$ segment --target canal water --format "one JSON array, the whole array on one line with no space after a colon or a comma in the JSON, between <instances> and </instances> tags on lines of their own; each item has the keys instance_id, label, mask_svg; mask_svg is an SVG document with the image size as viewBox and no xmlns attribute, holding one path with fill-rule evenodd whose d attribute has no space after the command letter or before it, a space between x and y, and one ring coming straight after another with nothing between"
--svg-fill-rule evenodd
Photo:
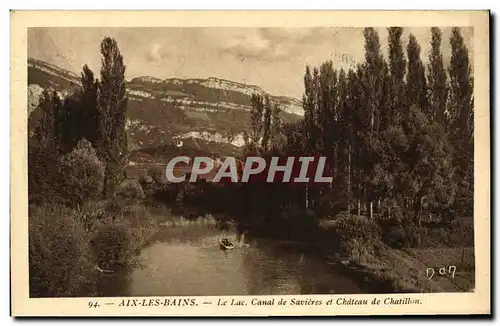
<instances>
[{"instance_id":1,"label":"canal water","mask_svg":"<svg viewBox=\"0 0 500 326\"><path fill-rule=\"evenodd\" d=\"M117 274L101 276L99 283L99 296L141 296L214 295L276 295L299 294L353 294L362 292L356 281L342 273L339 266L330 264L314 250L297 244L265 239L244 239L245 245L236 245L234 249L225 251L221 250L218 242L221 237L227 237L235 244L237 234L219 231L212 226L196 226L164 228L155 235L152 243L144 248L139 256L137 265Z\"/></svg>"}]
</instances>

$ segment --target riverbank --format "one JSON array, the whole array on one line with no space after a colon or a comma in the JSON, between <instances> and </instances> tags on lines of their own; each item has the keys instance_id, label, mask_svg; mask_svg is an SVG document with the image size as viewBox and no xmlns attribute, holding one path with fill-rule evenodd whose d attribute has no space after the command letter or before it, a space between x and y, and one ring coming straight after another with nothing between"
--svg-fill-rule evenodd
<instances>
[{"instance_id":1,"label":"riverbank","mask_svg":"<svg viewBox=\"0 0 500 326\"><path fill-rule=\"evenodd\" d=\"M472 291L475 285L475 274L474 251L472 247L443 247L409 248L395 249L384 243L377 224L365 218L348 217L334 220L324 220L319 223L315 240L309 241L268 237L249 234L249 239L253 238L272 239L276 246L292 245L296 247L301 247L320 252L328 264L336 264L348 276L354 277L367 293L414 293L463 292ZM178 232L183 233L188 232L196 234L196 226L212 226L216 229L218 220L209 214L195 219L187 219L182 216L173 215L168 211L158 215L160 219L158 224L163 228L179 228ZM218 217L227 222L227 217ZM235 226L230 223L231 230Z\"/></svg>"},{"instance_id":2,"label":"riverbank","mask_svg":"<svg viewBox=\"0 0 500 326\"><path fill-rule=\"evenodd\" d=\"M194 224L190 226L161 228L154 237L155 240L141 251L139 265L128 269L126 275L120 280L120 275L100 278L101 282L99 296L191 296L250 295L254 296L271 295L358 294L362 292L353 277L342 275L336 268L325 263L324 257L317 252L293 243L260 238L245 237L246 246L239 247L236 243L233 250L221 250L218 243L222 232L216 228ZM233 241L237 235L231 230L225 232L224 236Z\"/></svg>"},{"instance_id":3,"label":"riverbank","mask_svg":"<svg viewBox=\"0 0 500 326\"><path fill-rule=\"evenodd\" d=\"M460 236L464 228L456 227L443 232L446 236L438 237L428 229L414 227L399 233L395 232L391 233L391 228L380 226L380 221L364 217L341 215L333 219L319 220L317 241L331 264L339 264L345 273L355 276L361 284L365 283L369 284L366 288L370 290L375 289L378 293L447 292L458 292L471 291L475 285L475 278L474 249L469 245L471 239L465 236ZM412 242L408 235L418 240ZM398 237L403 240L398 242Z\"/></svg>"},{"instance_id":4,"label":"riverbank","mask_svg":"<svg viewBox=\"0 0 500 326\"><path fill-rule=\"evenodd\" d=\"M100 276L111 276L128 267L135 264L141 249L146 245L158 230L158 225L151 215L143 201L125 202L119 202L110 200L90 202L76 210L59 204L30 205L29 224L30 231L29 246L30 272L30 293L31 297L62 296L77 296L81 293L86 294L92 293Z\"/></svg>"},{"instance_id":5,"label":"riverbank","mask_svg":"<svg viewBox=\"0 0 500 326\"><path fill-rule=\"evenodd\" d=\"M386 246L378 249L374 255L367 256L361 261L341 264L344 272L353 276L360 282L365 283L367 289L375 289L375 293L415 293L462 292L473 291L475 285L474 260L473 248L461 248L395 249ZM330 261L336 261L334 257L330 256Z\"/></svg>"},{"instance_id":6,"label":"riverbank","mask_svg":"<svg viewBox=\"0 0 500 326\"><path fill-rule=\"evenodd\" d=\"M350 217L320 223L318 231L318 241L301 241L273 239L275 246L283 246L289 244L296 246L313 249L321 254L328 264L338 265L346 277L355 279L367 293L459 292L470 291L474 286L474 257L473 248L435 248L417 249L413 248L399 249L392 248L382 242L381 237L372 221ZM150 234L149 239L141 243L140 249L144 248L152 243L165 236L166 229L169 236L194 239L205 233L207 227L212 230L213 235L227 231L235 232L235 226L233 222L229 221L227 216L213 216L208 214L194 218L187 218L182 215L174 214L168 206L153 202L144 204L156 227L156 234ZM227 229L220 228L220 221L225 221Z\"/></svg>"}]
</instances>

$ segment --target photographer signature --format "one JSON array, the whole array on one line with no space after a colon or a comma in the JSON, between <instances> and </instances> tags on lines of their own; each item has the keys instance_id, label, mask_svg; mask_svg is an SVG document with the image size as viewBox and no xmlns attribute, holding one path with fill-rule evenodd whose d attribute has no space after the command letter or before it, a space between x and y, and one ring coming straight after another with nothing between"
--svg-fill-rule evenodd
<instances>
[{"instance_id":1,"label":"photographer signature","mask_svg":"<svg viewBox=\"0 0 500 326\"><path fill-rule=\"evenodd\" d=\"M442 276L451 275L451 278L454 278L456 270L456 266L448 266L448 268L446 267L442 267L437 269L438 275ZM426 278L427 276L428 280L431 280L434 275L436 274L436 270L433 268L427 268L426 273Z\"/></svg>"}]
</instances>

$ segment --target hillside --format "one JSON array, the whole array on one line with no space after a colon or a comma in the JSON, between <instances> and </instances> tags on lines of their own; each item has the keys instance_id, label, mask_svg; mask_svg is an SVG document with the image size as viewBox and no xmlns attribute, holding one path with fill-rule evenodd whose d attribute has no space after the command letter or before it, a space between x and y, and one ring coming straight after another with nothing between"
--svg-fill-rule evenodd
<instances>
[{"instance_id":1,"label":"hillside","mask_svg":"<svg viewBox=\"0 0 500 326\"><path fill-rule=\"evenodd\" d=\"M247 131L252 94L269 95L273 101L279 104L282 110L282 121L295 121L303 115L300 101L290 97L274 96L264 91L260 87L217 78L199 79L179 79L175 78L162 80L154 77L143 76L135 78L127 82L128 98L128 113L127 128L131 142L131 150L150 148L162 148L177 144L185 146L194 146L196 150L212 152L227 155L238 152L243 144L243 132ZM35 108L42 90L48 88L56 90L61 97L79 86L79 76L74 73L40 60L28 58L28 109L30 114Z\"/></svg>"}]
</instances>

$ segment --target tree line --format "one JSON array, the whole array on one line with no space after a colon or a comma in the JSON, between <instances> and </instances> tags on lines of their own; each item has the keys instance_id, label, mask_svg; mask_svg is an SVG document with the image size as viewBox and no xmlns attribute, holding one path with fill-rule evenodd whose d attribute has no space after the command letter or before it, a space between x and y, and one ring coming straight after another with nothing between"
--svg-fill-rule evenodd
<instances>
[{"instance_id":1,"label":"tree line","mask_svg":"<svg viewBox=\"0 0 500 326\"><path fill-rule=\"evenodd\" d=\"M251 104L252 108L250 114L250 124L249 131L244 133L245 149L248 154L253 152L254 153L261 150L265 152L277 147L280 142L281 121L280 116L280 105L272 101L268 95L264 96L256 94L251 95Z\"/></svg>"},{"instance_id":2,"label":"tree line","mask_svg":"<svg viewBox=\"0 0 500 326\"><path fill-rule=\"evenodd\" d=\"M30 202L39 202L59 200L66 200L70 206L81 204L84 199L99 197L109 197L124 178L124 167L127 154L127 135L125 130L127 101L125 85L125 65L116 41L106 36L100 44L101 60L100 79L95 77L91 69L84 64L80 82L82 87L61 99L55 91L44 90L41 95L36 114L31 114L30 119L36 119L28 140L28 182Z\"/></svg>"},{"instance_id":3,"label":"tree line","mask_svg":"<svg viewBox=\"0 0 500 326\"><path fill-rule=\"evenodd\" d=\"M473 172L473 76L467 47L459 28L452 28L450 37L451 59L446 69L441 50L442 33L439 27L431 27L429 63L425 66L421 58L421 48L415 36L409 33L407 47L403 47L403 27L388 27L388 59L383 56L378 32L373 28L364 28L364 62L353 69L336 69L330 59L317 67L306 67L304 78L304 93L302 101L305 117L297 122L280 125L279 131L283 138L278 147L281 154L292 155L308 155L319 154L327 157L335 181L325 190L303 192L305 207L313 207L322 201L338 202L343 209L355 214L402 220L408 217L419 225L423 217L429 214L448 219L458 216L472 216L474 179ZM268 133L276 131L269 122L269 110L263 110L262 100L253 96L250 123L250 145L261 143L258 147L265 155L271 151L268 142Z\"/></svg>"}]
</instances>

